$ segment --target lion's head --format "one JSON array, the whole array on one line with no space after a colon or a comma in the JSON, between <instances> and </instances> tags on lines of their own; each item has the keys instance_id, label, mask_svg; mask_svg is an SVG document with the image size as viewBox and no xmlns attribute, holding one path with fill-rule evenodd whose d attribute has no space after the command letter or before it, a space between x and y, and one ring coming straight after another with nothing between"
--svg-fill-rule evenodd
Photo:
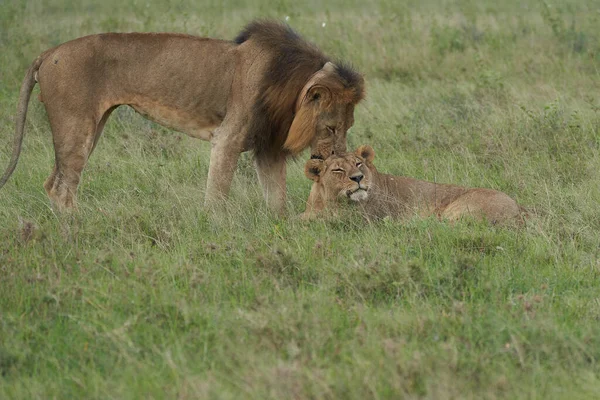
<instances>
[{"instance_id":1,"label":"lion's head","mask_svg":"<svg viewBox=\"0 0 600 400\"><path fill-rule=\"evenodd\" d=\"M314 182L312 187L307 206L307 213L312 213L320 211L326 207L328 203L337 201L341 199L348 199L355 202L365 201L369 196L369 191L372 185L373 173L371 169L371 163L374 157L374 150L369 146L360 146L355 152L341 155L332 155L325 160L313 159L308 160L305 166L305 175Z\"/></svg>"},{"instance_id":2,"label":"lion's head","mask_svg":"<svg viewBox=\"0 0 600 400\"><path fill-rule=\"evenodd\" d=\"M258 158L277 158L282 150L288 155L296 155L306 148L311 146L311 156L325 159L332 154L343 154L346 150L346 133L354 122L354 109L357 103L365 97L364 78L360 73L342 62L334 63L315 46L302 38L286 24L265 20L251 22L234 41L242 46L247 42L255 42L261 49L260 58L267 60L267 64L249 124L250 132L250 148Z\"/></svg>"},{"instance_id":3,"label":"lion's head","mask_svg":"<svg viewBox=\"0 0 600 400\"><path fill-rule=\"evenodd\" d=\"M349 69L327 62L323 68L314 74L304 87L297 100L295 116L289 131L284 147L294 155L309 145L311 149L311 157L325 159L333 154L342 154L346 152L346 135L348 130L354 123L354 108L364 95L364 82L362 77Z\"/></svg>"}]
</instances>

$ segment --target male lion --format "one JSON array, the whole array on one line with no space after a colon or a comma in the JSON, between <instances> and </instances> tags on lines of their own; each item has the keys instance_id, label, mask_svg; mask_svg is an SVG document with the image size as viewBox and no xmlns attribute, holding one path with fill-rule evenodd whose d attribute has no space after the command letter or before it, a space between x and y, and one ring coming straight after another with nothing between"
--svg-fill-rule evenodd
<instances>
[{"instance_id":1,"label":"male lion","mask_svg":"<svg viewBox=\"0 0 600 400\"><path fill-rule=\"evenodd\" d=\"M256 21L251 23L232 41L202 38L188 35L167 33L110 33L87 36L62 44L41 54L29 68L21 88L12 158L0 184L1 188L15 169L20 152L29 98L36 81L40 84L40 100L44 103L52 130L55 153L55 167L44 186L50 198L61 208L74 207L81 174L111 112L120 105L128 105L151 120L194 137L210 141L212 145L205 200L206 205L215 205L228 193L240 153L249 150L254 151L256 168L267 204L280 213L285 209L285 160L310 146L314 157L322 158L346 151L346 132L352 125L355 105L364 97L364 81L361 75L343 64L334 64L314 46L304 40L286 25L272 21Z\"/></svg>"},{"instance_id":2,"label":"male lion","mask_svg":"<svg viewBox=\"0 0 600 400\"><path fill-rule=\"evenodd\" d=\"M467 188L454 185L433 183L416 179L379 173L373 164L374 152L370 146L362 145L353 154L333 155L325 160L311 159L306 163L305 173L308 178L314 181L303 217L310 218L327 208L344 199L360 204L367 217L408 217L416 214L423 217L434 215L443 220L456 221L467 215L494 223L503 223L511 221L520 222L522 209L514 200L504 193L495 190L482 188Z\"/></svg>"}]
</instances>

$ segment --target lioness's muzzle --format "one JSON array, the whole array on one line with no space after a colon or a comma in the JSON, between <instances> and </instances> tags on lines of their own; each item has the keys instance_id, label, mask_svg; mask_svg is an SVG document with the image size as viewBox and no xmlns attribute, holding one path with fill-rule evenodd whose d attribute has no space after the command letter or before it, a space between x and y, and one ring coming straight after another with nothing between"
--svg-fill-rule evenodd
<instances>
[{"instance_id":1,"label":"lioness's muzzle","mask_svg":"<svg viewBox=\"0 0 600 400\"><path fill-rule=\"evenodd\" d=\"M363 187L359 187L354 190L348 190L347 189L346 194L349 198L351 195L361 191L367 192L367 188Z\"/></svg>"}]
</instances>

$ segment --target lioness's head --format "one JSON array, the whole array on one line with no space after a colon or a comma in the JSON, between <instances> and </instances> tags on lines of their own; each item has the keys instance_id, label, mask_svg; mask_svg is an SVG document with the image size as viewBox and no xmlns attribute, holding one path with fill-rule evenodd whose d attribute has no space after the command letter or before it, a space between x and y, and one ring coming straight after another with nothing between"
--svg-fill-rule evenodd
<instances>
[{"instance_id":1,"label":"lioness's head","mask_svg":"<svg viewBox=\"0 0 600 400\"><path fill-rule=\"evenodd\" d=\"M314 182L309 197L307 207L308 214L320 211L326 207L328 203L344 199L356 202L365 201L369 196L369 189L371 188L373 173L370 166L375 154L371 147L365 145L358 148L355 152L342 155L333 155L325 160L315 159L308 160L305 166L305 175Z\"/></svg>"},{"instance_id":2,"label":"lioness's head","mask_svg":"<svg viewBox=\"0 0 600 400\"><path fill-rule=\"evenodd\" d=\"M294 155L310 145L312 158L325 159L333 154L339 155L346 152L346 135L348 130L354 123L354 107L364 96L364 80L361 75L347 67L335 65L328 61L322 69L316 72L309 80L300 93L296 103L296 113L288 134L284 147Z\"/></svg>"}]
</instances>

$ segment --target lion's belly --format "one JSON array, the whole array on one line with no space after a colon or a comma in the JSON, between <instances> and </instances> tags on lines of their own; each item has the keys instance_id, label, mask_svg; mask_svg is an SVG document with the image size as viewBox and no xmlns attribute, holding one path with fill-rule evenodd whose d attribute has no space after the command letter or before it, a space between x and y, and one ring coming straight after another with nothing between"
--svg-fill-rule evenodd
<instances>
[{"instance_id":1,"label":"lion's belly","mask_svg":"<svg viewBox=\"0 0 600 400\"><path fill-rule=\"evenodd\" d=\"M184 133L192 137L204 140L211 141L213 134L213 130L220 125L222 118L215 113L207 112L204 114L191 113L185 110L178 109L148 100L139 100L128 104L136 111L148 119L168 128Z\"/></svg>"}]
</instances>

